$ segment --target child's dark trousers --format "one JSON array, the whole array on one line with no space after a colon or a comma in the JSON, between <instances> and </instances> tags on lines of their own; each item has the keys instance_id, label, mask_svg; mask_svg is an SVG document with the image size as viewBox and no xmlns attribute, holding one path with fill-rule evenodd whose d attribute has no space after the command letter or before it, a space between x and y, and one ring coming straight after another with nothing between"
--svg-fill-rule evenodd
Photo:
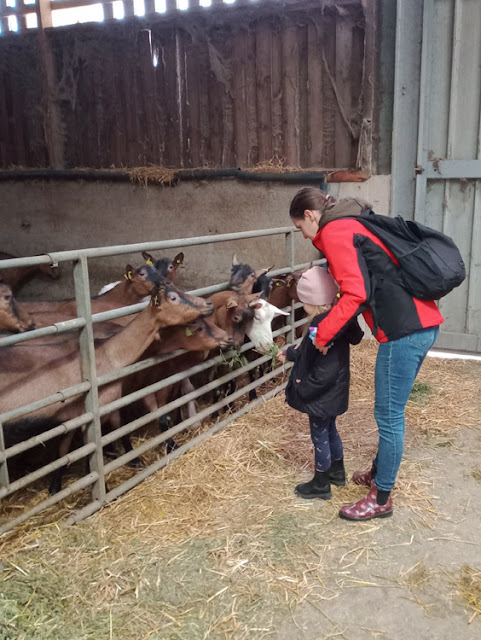
<instances>
[{"instance_id":1,"label":"child's dark trousers","mask_svg":"<svg viewBox=\"0 0 481 640\"><path fill-rule=\"evenodd\" d=\"M336 427L336 416L324 418L313 416L309 416L311 436L314 447L315 457L315 470L321 472L328 471L331 466L331 460L341 460L343 457L343 448L341 439Z\"/></svg>"}]
</instances>

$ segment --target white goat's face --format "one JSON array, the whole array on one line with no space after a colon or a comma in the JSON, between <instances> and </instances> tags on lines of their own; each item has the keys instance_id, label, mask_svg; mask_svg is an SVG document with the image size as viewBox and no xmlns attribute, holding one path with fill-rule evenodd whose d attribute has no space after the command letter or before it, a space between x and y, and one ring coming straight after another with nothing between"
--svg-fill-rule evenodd
<instances>
[{"instance_id":1,"label":"white goat's face","mask_svg":"<svg viewBox=\"0 0 481 640\"><path fill-rule=\"evenodd\" d=\"M268 350L273 342L271 323L274 318L279 315L288 315L288 313L279 309L262 298L251 303L255 313L253 322L251 328L246 332L250 340L254 343L255 347L261 350Z\"/></svg>"}]
</instances>

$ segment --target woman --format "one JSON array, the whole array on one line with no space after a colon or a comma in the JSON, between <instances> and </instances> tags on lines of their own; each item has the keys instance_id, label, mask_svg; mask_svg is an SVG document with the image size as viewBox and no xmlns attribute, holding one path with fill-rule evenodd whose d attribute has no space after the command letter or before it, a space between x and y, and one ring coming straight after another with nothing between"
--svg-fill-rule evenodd
<instances>
[{"instance_id":1,"label":"woman","mask_svg":"<svg viewBox=\"0 0 481 640\"><path fill-rule=\"evenodd\" d=\"M405 422L404 410L414 382L424 359L436 340L443 319L435 302L415 299L402 287L396 259L386 246L356 218L362 211L372 207L366 201L352 198L337 201L315 188L307 187L297 193L290 206L290 216L294 225L325 255L331 273L340 286L341 299L318 325L315 345L325 355L330 344L351 319L361 313L380 344L375 368L375 406L374 413L379 432L378 452L369 471L354 473L353 481L370 489L366 497L356 503L342 507L339 515L345 519L362 521L392 515L393 509L390 494L394 485L403 454Z\"/></svg>"}]
</instances>

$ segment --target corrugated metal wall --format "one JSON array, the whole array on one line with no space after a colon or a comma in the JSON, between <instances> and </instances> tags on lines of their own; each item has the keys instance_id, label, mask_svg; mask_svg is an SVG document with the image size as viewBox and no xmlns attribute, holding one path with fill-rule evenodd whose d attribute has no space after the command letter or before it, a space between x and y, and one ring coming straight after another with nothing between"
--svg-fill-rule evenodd
<instances>
[{"instance_id":1,"label":"corrugated metal wall","mask_svg":"<svg viewBox=\"0 0 481 640\"><path fill-rule=\"evenodd\" d=\"M222 10L141 21L135 19L117 24L81 26L46 31L54 84L49 88L44 80L49 62L43 59L35 32L0 39L0 165L83 167L135 166L152 164L176 167L248 167L275 157L294 167L356 168L359 155L358 143L363 123L372 123L372 102L365 94L372 91L372 74L365 64L365 18L362 0L336 4L324 2L293 6L238 8L235 13ZM371 144L370 132L363 131L364 144Z\"/></svg>"}]
</instances>

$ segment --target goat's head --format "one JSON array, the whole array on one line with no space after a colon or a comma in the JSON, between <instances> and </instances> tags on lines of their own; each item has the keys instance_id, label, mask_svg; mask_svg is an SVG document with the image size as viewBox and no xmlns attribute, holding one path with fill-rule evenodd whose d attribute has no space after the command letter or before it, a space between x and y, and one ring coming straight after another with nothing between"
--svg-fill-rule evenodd
<instances>
[{"instance_id":1,"label":"goat's head","mask_svg":"<svg viewBox=\"0 0 481 640\"><path fill-rule=\"evenodd\" d=\"M179 267L183 266L184 254L185 253L181 252L175 256L173 260L167 257L156 259L150 254L148 252L144 251L142 255L146 262L147 266L153 266L159 273L162 277L167 278L172 281L174 281Z\"/></svg>"},{"instance_id":2,"label":"goat's head","mask_svg":"<svg viewBox=\"0 0 481 640\"><path fill-rule=\"evenodd\" d=\"M273 342L273 337L271 324L273 319L277 316L282 315L286 316L288 313L279 309L264 299L259 299L250 301L250 307L254 309L254 318L252 322L247 328L246 332L249 338L254 344L256 348L262 351L267 351Z\"/></svg>"},{"instance_id":3,"label":"goat's head","mask_svg":"<svg viewBox=\"0 0 481 640\"><path fill-rule=\"evenodd\" d=\"M227 332L216 325L211 318L198 318L197 320L182 326L170 327L162 333L161 339L164 346L170 343L172 350L177 349L185 349L191 351L206 351L218 348L224 349L233 346L233 339Z\"/></svg>"},{"instance_id":4,"label":"goat's head","mask_svg":"<svg viewBox=\"0 0 481 640\"><path fill-rule=\"evenodd\" d=\"M136 269L129 264L127 264L124 277L132 291L140 297L142 297L150 295L155 287L161 284L163 278L155 268L155 267L148 265L144 265Z\"/></svg>"},{"instance_id":5,"label":"goat's head","mask_svg":"<svg viewBox=\"0 0 481 640\"><path fill-rule=\"evenodd\" d=\"M264 269L260 269L256 271L249 265L239 263L235 254L234 254L232 263L230 280L227 288L232 290L241 295L246 295L252 293L254 285L258 278L267 272L270 268Z\"/></svg>"},{"instance_id":6,"label":"goat's head","mask_svg":"<svg viewBox=\"0 0 481 640\"><path fill-rule=\"evenodd\" d=\"M191 295L181 291L169 281L165 279L161 279L151 292L151 305L154 309L162 326L167 326L185 324L193 321L200 317L205 317L211 315L214 311L214 307L210 301L200 297Z\"/></svg>"},{"instance_id":7,"label":"goat's head","mask_svg":"<svg viewBox=\"0 0 481 640\"><path fill-rule=\"evenodd\" d=\"M252 320L254 316L254 310L249 306L249 302L253 299L257 299L261 294L250 294L250 296L241 296L233 291L224 291L212 295L211 300L215 307L214 320L218 326L225 330L234 342L234 346L240 346L243 342L245 334L245 328Z\"/></svg>"},{"instance_id":8,"label":"goat's head","mask_svg":"<svg viewBox=\"0 0 481 640\"><path fill-rule=\"evenodd\" d=\"M13 296L10 286L0 281L0 329L16 332L24 332L35 328L34 322L30 314L18 308Z\"/></svg>"}]
</instances>

